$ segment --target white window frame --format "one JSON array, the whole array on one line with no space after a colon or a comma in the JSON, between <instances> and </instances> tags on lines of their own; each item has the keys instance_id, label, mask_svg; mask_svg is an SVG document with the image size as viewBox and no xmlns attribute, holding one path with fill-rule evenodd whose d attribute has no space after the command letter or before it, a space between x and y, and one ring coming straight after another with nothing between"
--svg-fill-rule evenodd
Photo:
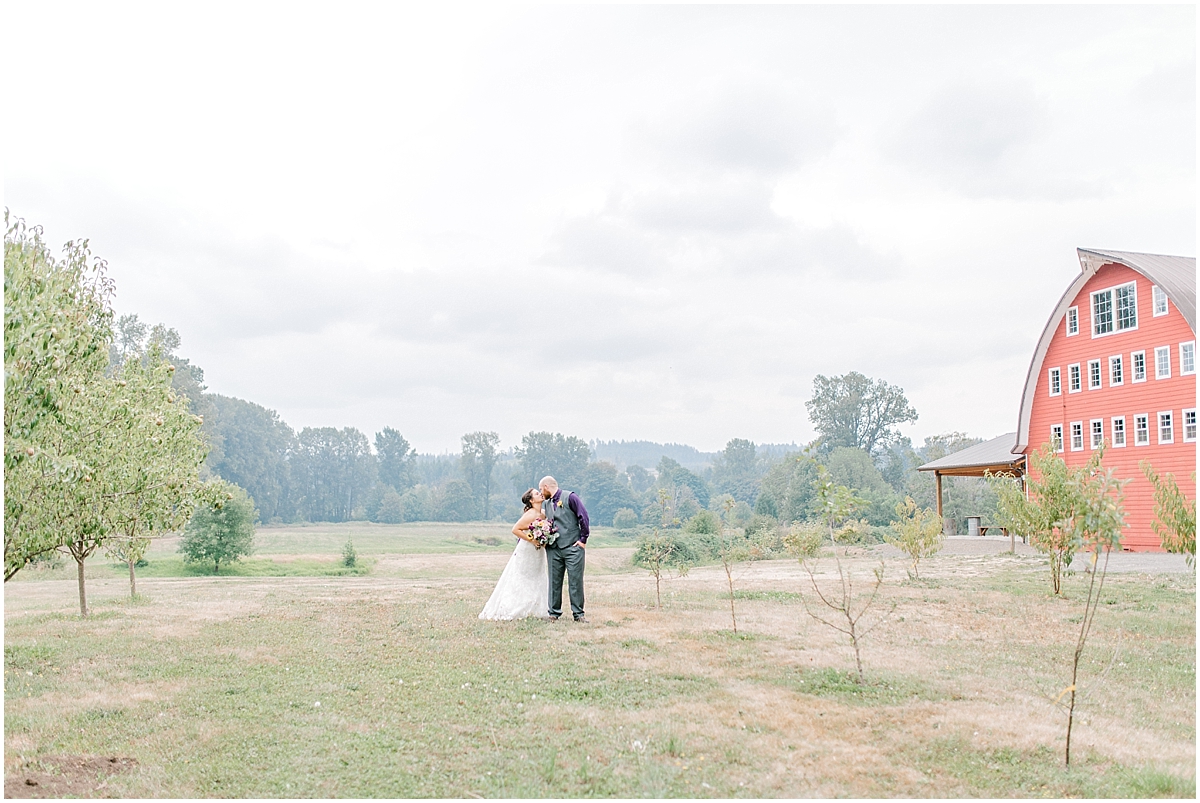
<instances>
[{"instance_id":1,"label":"white window frame","mask_svg":"<svg viewBox=\"0 0 1200 803\"><path fill-rule=\"evenodd\" d=\"M1179 343L1180 375L1182 376L1195 374L1195 340ZM1191 367L1188 369L1185 362L1185 351L1191 355Z\"/></svg>"},{"instance_id":2,"label":"white window frame","mask_svg":"<svg viewBox=\"0 0 1200 803\"><path fill-rule=\"evenodd\" d=\"M1156 372L1155 373L1156 380L1168 379L1171 378L1171 365L1170 346L1155 347L1154 351ZM1160 355L1165 351L1165 359L1160 359ZM1165 365L1165 373L1163 370Z\"/></svg>"},{"instance_id":3,"label":"white window frame","mask_svg":"<svg viewBox=\"0 0 1200 803\"><path fill-rule=\"evenodd\" d=\"M1088 390L1102 389L1102 367L1101 360L1088 360L1089 378Z\"/></svg>"},{"instance_id":4,"label":"white window frame","mask_svg":"<svg viewBox=\"0 0 1200 803\"><path fill-rule=\"evenodd\" d=\"M1084 436L1083 421L1070 422L1071 439L1071 452L1084 450Z\"/></svg>"},{"instance_id":5,"label":"white window frame","mask_svg":"<svg viewBox=\"0 0 1200 803\"><path fill-rule=\"evenodd\" d=\"M1148 413L1134 414L1134 443L1135 447L1146 446L1150 446L1150 440L1148 424ZM1139 424L1144 424L1144 427L1139 428ZM1144 440L1139 436L1144 435Z\"/></svg>"},{"instance_id":6,"label":"white window frame","mask_svg":"<svg viewBox=\"0 0 1200 803\"><path fill-rule=\"evenodd\" d=\"M1081 391L1082 387L1082 375L1080 362L1068 365L1068 381L1067 385L1068 393L1077 393Z\"/></svg>"},{"instance_id":7,"label":"white window frame","mask_svg":"<svg viewBox=\"0 0 1200 803\"><path fill-rule=\"evenodd\" d=\"M1168 314L1169 310L1168 298L1166 292L1160 287L1155 284L1152 288L1152 313L1153 317L1159 317Z\"/></svg>"},{"instance_id":8,"label":"white window frame","mask_svg":"<svg viewBox=\"0 0 1200 803\"><path fill-rule=\"evenodd\" d=\"M1157 427L1158 439L1157 443L1161 445L1174 444L1173 424L1174 422L1173 415L1173 411L1160 411L1157 415ZM1164 429L1163 421L1165 417L1167 421L1167 426L1170 435L1169 439L1164 440L1162 437Z\"/></svg>"},{"instance_id":9,"label":"white window frame","mask_svg":"<svg viewBox=\"0 0 1200 803\"><path fill-rule=\"evenodd\" d=\"M1121 284L1091 292L1091 326L1092 338L1104 337L1125 332L1138 330L1137 297L1137 285L1136 281L1120 283ZM1120 319L1118 313L1117 290L1132 287L1134 320L1132 326L1120 327ZM1109 293L1109 302L1111 306L1112 324L1112 330L1105 332L1097 332L1096 297Z\"/></svg>"},{"instance_id":10,"label":"white window frame","mask_svg":"<svg viewBox=\"0 0 1200 803\"><path fill-rule=\"evenodd\" d=\"M1147 378L1145 350L1131 352L1131 382L1136 383L1145 382ZM1138 357L1141 358L1141 376L1139 379L1137 371Z\"/></svg>"},{"instance_id":11,"label":"white window frame","mask_svg":"<svg viewBox=\"0 0 1200 803\"><path fill-rule=\"evenodd\" d=\"M1125 426L1125 416L1115 416L1111 418L1112 444L1113 448L1123 448L1126 446L1127 432Z\"/></svg>"},{"instance_id":12,"label":"white window frame","mask_svg":"<svg viewBox=\"0 0 1200 803\"><path fill-rule=\"evenodd\" d=\"M1104 447L1104 434L1103 419L1091 419L1089 429L1089 448L1093 450Z\"/></svg>"},{"instance_id":13,"label":"white window frame","mask_svg":"<svg viewBox=\"0 0 1200 803\"><path fill-rule=\"evenodd\" d=\"M1183 441L1187 443L1197 442L1197 435L1196 408L1188 408L1181 411L1183 434ZM1189 417L1192 419L1189 425Z\"/></svg>"},{"instance_id":14,"label":"white window frame","mask_svg":"<svg viewBox=\"0 0 1200 803\"><path fill-rule=\"evenodd\" d=\"M1073 306L1068 308L1065 320L1066 334L1067 338L1079 334L1079 321L1078 306Z\"/></svg>"},{"instance_id":15,"label":"white window frame","mask_svg":"<svg viewBox=\"0 0 1200 803\"><path fill-rule=\"evenodd\" d=\"M1109 386L1111 387L1124 385L1124 373L1123 354L1109 356L1109 369L1110 379Z\"/></svg>"},{"instance_id":16,"label":"white window frame","mask_svg":"<svg viewBox=\"0 0 1200 803\"><path fill-rule=\"evenodd\" d=\"M1065 452L1065 445L1063 429L1063 423L1051 425L1050 429L1051 433L1050 438L1051 445L1056 454Z\"/></svg>"},{"instance_id":17,"label":"white window frame","mask_svg":"<svg viewBox=\"0 0 1200 803\"><path fill-rule=\"evenodd\" d=\"M1062 385L1061 368L1056 367L1048 369L1048 380L1049 396L1060 396L1062 392Z\"/></svg>"}]
</instances>

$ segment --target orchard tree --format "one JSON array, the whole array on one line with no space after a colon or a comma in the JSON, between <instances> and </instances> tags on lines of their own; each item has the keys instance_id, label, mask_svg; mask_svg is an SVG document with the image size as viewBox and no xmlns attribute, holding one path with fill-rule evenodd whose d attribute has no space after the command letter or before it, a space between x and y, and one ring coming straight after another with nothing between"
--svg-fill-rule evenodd
<instances>
[{"instance_id":1,"label":"orchard tree","mask_svg":"<svg viewBox=\"0 0 1200 803\"><path fill-rule=\"evenodd\" d=\"M87 432L86 421L99 414L92 396L96 385L103 384L112 324L111 298L113 290L104 261L91 256L87 241L67 242L60 259L53 256L43 241L40 227L28 228L22 219L11 219L6 208L4 252L5 286L4 344L5 362L4 446L5 514L5 582L32 559L65 544L61 518L70 515L73 492L88 489L83 480L91 471L81 450L87 442L72 435Z\"/></svg>"},{"instance_id":2,"label":"orchard tree","mask_svg":"<svg viewBox=\"0 0 1200 803\"><path fill-rule=\"evenodd\" d=\"M1047 444L1029 456L1029 470L1025 478L1025 490L1008 476L989 477L989 481L997 496L997 523L1013 532L1028 536L1032 546L1048 557L1051 585L1055 595L1061 595L1063 580L1080 545L1071 525L1076 497L1072 471L1051 444ZM1098 449L1093 455L1093 460L1103 451Z\"/></svg>"},{"instance_id":3,"label":"orchard tree","mask_svg":"<svg viewBox=\"0 0 1200 803\"><path fill-rule=\"evenodd\" d=\"M198 507L185 529L178 549L187 562L213 562L214 573L218 573L221 562L231 562L253 553L254 528L258 517L253 501L244 490L228 482L218 480L210 483L207 490L213 501Z\"/></svg>"},{"instance_id":4,"label":"orchard tree","mask_svg":"<svg viewBox=\"0 0 1200 803\"><path fill-rule=\"evenodd\" d=\"M898 424L916 422L918 415L905 396L903 389L881 380L873 380L855 371L842 376L828 377L817 375L814 379L813 396L805 405L820 437L820 444L824 450L842 446L861 449L871 454L879 447L886 446L898 438L900 434L893 428Z\"/></svg>"},{"instance_id":5,"label":"orchard tree","mask_svg":"<svg viewBox=\"0 0 1200 803\"><path fill-rule=\"evenodd\" d=\"M1159 536L1161 545L1167 552L1184 554L1189 566L1195 568L1196 544L1195 536L1196 524L1196 503L1194 499L1188 499L1179 488L1172 474L1159 475L1148 461L1142 461L1139 465L1155 489L1155 520L1151 526ZM1193 471L1192 478L1194 487L1196 475Z\"/></svg>"},{"instance_id":6,"label":"orchard tree","mask_svg":"<svg viewBox=\"0 0 1200 803\"><path fill-rule=\"evenodd\" d=\"M885 541L905 553L911 559L910 576L919 580L919 562L936 554L944 546L945 538L942 520L933 509L919 507L910 496L895 506L895 519L890 525L894 535L885 535Z\"/></svg>"},{"instance_id":7,"label":"orchard tree","mask_svg":"<svg viewBox=\"0 0 1200 803\"><path fill-rule=\"evenodd\" d=\"M633 556L634 565L647 569L655 580L656 600L656 607L661 610L661 583L673 572L679 577L686 576L688 569L697 562L697 557L689 542L678 533L655 531L638 539Z\"/></svg>"},{"instance_id":8,"label":"orchard tree","mask_svg":"<svg viewBox=\"0 0 1200 803\"><path fill-rule=\"evenodd\" d=\"M490 518L490 502L492 473L498 457L499 435L494 432L477 431L462 436L461 470L476 499L481 504L484 520Z\"/></svg>"}]
</instances>

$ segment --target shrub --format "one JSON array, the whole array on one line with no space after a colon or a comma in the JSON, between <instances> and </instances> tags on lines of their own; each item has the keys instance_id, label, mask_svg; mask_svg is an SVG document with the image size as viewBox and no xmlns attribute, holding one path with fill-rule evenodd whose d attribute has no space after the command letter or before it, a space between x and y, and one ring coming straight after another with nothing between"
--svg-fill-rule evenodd
<instances>
[{"instance_id":1,"label":"shrub","mask_svg":"<svg viewBox=\"0 0 1200 803\"><path fill-rule=\"evenodd\" d=\"M352 542L352 539L348 539L342 551L342 561L344 566L348 568L352 568L356 566L357 560L357 554Z\"/></svg>"},{"instance_id":2,"label":"shrub","mask_svg":"<svg viewBox=\"0 0 1200 803\"><path fill-rule=\"evenodd\" d=\"M817 557L825 541L824 528L819 523L811 522L793 524L783 540L786 549L801 560Z\"/></svg>"},{"instance_id":3,"label":"shrub","mask_svg":"<svg viewBox=\"0 0 1200 803\"><path fill-rule=\"evenodd\" d=\"M621 508L614 514L613 525L617 530L632 530L638 526L639 520L636 512L629 508Z\"/></svg>"},{"instance_id":4,"label":"shrub","mask_svg":"<svg viewBox=\"0 0 1200 803\"><path fill-rule=\"evenodd\" d=\"M718 535L721 531L721 522L717 515L711 511L706 510L702 510L687 521L683 531L691 534Z\"/></svg>"}]
</instances>

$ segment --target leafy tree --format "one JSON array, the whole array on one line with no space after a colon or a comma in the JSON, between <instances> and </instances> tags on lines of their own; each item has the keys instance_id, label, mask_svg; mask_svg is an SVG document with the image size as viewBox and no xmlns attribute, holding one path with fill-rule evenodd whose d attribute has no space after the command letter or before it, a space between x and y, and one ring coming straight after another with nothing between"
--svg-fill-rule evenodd
<instances>
[{"instance_id":1,"label":"leafy tree","mask_svg":"<svg viewBox=\"0 0 1200 803\"><path fill-rule=\"evenodd\" d=\"M603 461L589 464L584 471L578 487L578 492L583 500L593 523L600 525L612 525L617 511L623 508L631 508L637 503L630 489L623 481L615 466Z\"/></svg>"},{"instance_id":2,"label":"leafy tree","mask_svg":"<svg viewBox=\"0 0 1200 803\"><path fill-rule=\"evenodd\" d=\"M657 489L654 499L643 509L641 517L643 521L654 524L664 529L681 527L684 520L698 513L701 509L689 487L674 485Z\"/></svg>"},{"instance_id":3,"label":"leafy tree","mask_svg":"<svg viewBox=\"0 0 1200 803\"><path fill-rule=\"evenodd\" d=\"M721 520L713 511L703 510L688 520L684 528L685 532L693 534L719 535L722 529Z\"/></svg>"},{"instance_id":4,"label":"leafy tree","mask_svg":"<svg viewBox=\"0 0 1200 803\"><path fill-rule=\"evenodd\" d=\"M613 526L619 530L631 530L636 528L639 522L637 514L633 509L627 508L621 508L615 513L613 521Z\"/></svg>"},{"instance_id":5,"label":"leafy tree","mask_svg":"<svg viewBox=\"0 0 1200 803\"><path fill-rule=\"evenodd\" d=\"M1195 538L1196 518L1196 502L1187 498L1180 490L1172 474L1160 476L1148 461L1142 461L1139 465L1154 487L1156 519L1151 526L1159 537L1163 549L1172 553L1184 553L1189 567L1195 568L1196 542ZM1194 486L1196 477L1194 471L1192 477Z\"/></svg>"},{"instance_id":6,"label":"leafy tree","mask_svg":"<svg viewBox=\"0 0 1200 803\"><path fill-rule=\"evenodd\" d=\"M817 476L817 462L805 455L790 454L770 469L761 481L760 492L755 505L755 512L772 516L785 523L807 520L817 515L814 480Z\"/></svg>"},{"instance_id":7,"label":"leafy tree","mask_svg":"<svg viewBox=\"0 0 1200 803\"><path fill-rule=\"evenodd\" d=\"M1068 571L1080 543L1071 526L1076 496L1072 471L1049 443L1029 456L1029 470L1025 479L1026 491L1007 477L993 477L988 479L998 497L998 523L1016 533L1028 536L1031 544L1048 558L1052 588L1055 595L1061 595L1063 575ZM1097 458L1104 450L1097 450L1087 465L1099 466Z\"/></svg>"},{"instance_id":8,"label":"leafy tree","mask_svg":"<svg viewBox=\"0 0 1200 803\"><path fill-rule=\"evenodd\" d=\"M893 428L899 424L917 421L918 415L905 396L903 390L882 380L874 380L856 372L851 372L842 376L828 377L817 375L814 379L813 396L805 405L820 436L819 442L824 450L842 446L862 449L869 454L897 439L900 434Z\"/></svg>"},{"instance_id":9,"label":"leafy tree","mask_svg":"<svg viewBox=\"0 0 1200 803\"><path fill-rule=\"evenodd\" d=\"M727 493L737 500L753 505L758 495L761 476L758 463L755 444L748 440L735 438L729 441L725 449L715 457L712 472L712 485L717 493Z\"/></svg>"},{"instance_id":10,"label":"leafy tree","mask_svg":"<svg viewBox=\"0 0 1200 803\"><path fill-rule=\"evenodd\" d=\"M106 274L106 263L90 254L87 241L67 242L59 259L44 244L40 227L27 228L23 219L11 219L6 208L4 253L5 287L4 343L5 363L4 445L5 515L5 582L31 560L64 544L63 518L70 518L73 498L78 503L91 494L75 497L90 469L81 451L88 445L86 421L98 413L92 389L103 382L111 335L113 286Z\"/></svg>"},{"instance_id":11,"label":"leafy tree","mask_svg":"<svg viewBox=\"0 0 1200 803\"><path fill-rule=\"evenodd\" d=\"M484 519L490 519L490 502L492 473L497 461L497 450L500 440L496 432L473 432L462 436L462 450L461 465L463 474L471 488L477 501L481 503Z\"/></svg>"},{"instance_id":12,"label":"leafy tree","mask_svg":"<svg viewBox=\"0 0 1200 803\"><path fill-rule=\"evenodd\" d=\"M655 480L654 474L639 465L631 465L626 467L626 474L629 479L631 489L634 494L641 494L653 487Z\"/></svg>"},{"instance_id":13,"label":"leafy tree","mask_svg":"<svg viewBox=\"0 0 1200 803\"><path fill-rule=\"evenodd\" d=\"M906 497L904 502L897 503L895 510L896 519L890 524L895 536L885 536L885 541L908 555L912 561L910 575L915 578L919 578L919 562L923 559L931 557L941 549L945 541L943 522L934 509L918 507L911 497Z\"/></svg>"},{"instance_id":14,"label":"leafy tree","mask_svg":"<svg viewBox=\"0 0 1200 803\"><path fill-rule=\"evenodd\" d=\"M292 479L289 458L296 445L296 434L274 411L246 400L208 393L211 412L204 420L205 430L215 444L205 464L215 475L246 490L255 501L265 521L291 520L295 513L291 490Z\"/></svg>"},{"instance_id":15,"label":"leafy tree","mask_svg":"<svg viewBox=\"0 0 1200 803\"><path fill-rule=\"evenodd\" d=\"M711 495L709 488L701 478L671 458L664 456L657 467L659 487L667 488L683 486L689 489L697 504L701 507L708 507Z\"/></svg>"},{"instance_id":16,"label":"leafy tree","mask_svg":"<svg viewBox=\"0 0 1200 803\"><path fill-rule=\"evenodd\" d=\"M831 479L836 483L851 488L865 503L862 514L872 525L880 526L888 524L892 519L898 499L868 454L860 448L838 447L829 452L825 460Z\"/></svg>"},{"instance_id":17,"label":"leafy tree","mask_svg":"<svg viewBox=\"0 0 1200 803\"><path fill-rule=\"evenodd\" d=\"M532 432L523 437L521 446L513 450L520 466L520 483L527 483L525 487L536 487L543 476L551 475L557 479L560 487L572 490L578 488L590 459L590 448L586 442L576 437L546 432Z\"/></svg>"},{"instance_id":18,"label":"leafy tree","mask_svg":"<svg viewBox=\"0 0 1200 803\"><path fill-rule=\"evenodd\" d=\"M401 493L416 484L416 478L414 465L416 456L408 441L396 430L386 426L381 432L376 433L374 441L378 460L378 475L381 482Z\"/></svg>"},{"instance_id":19,"label":"leafy tree","mask_svg":"<svg viewBox=\"0 0 1200 803\"><path fill-rule=\"evenodd\" d=\"M456 479L446 483L434 492L431 499L432 513L432 518L437 521L461 522L474 520L478 517L479 511L475 497L471 488L465 481Z\"/></svg>"},{"instance_id":20,"label":"leafy tree","mask_svg":"<svg viewBox=\"0 0 1200 803\"><path fill-rule=\"evenodd\" d=\"M212 503L200 506L186 526L179 545L179 552L183 554L185 561L194 562L213 561L215 573L219 573L220 562L231 562L253 553L254 528L259 515L253 502L243 489L221 480L212 481L211 491L217 499Z\"/></svg>"},{"instance_id":21,"label":"leafy tree","mask_svg":"<svg viewBox=\"0 0 1200 803\"><path fill-rule=\"evenodd\" d=\"M838 551L839 538L847 539L855 528L854 513L865 504L865 500L855 496L850 488L834 483L825 467L817 465L817 478L814 482L820 519L829 537L838 576L838 585L829 590L823 589L816 579L812 561L801 552L801 565L805 570L815 598L830 614L822 614L808 596L801 594L801 600L807 614L815 620L849 637L855 656L858 682L862 683L864 676L861 659L861 644L864 637L885 619L880 619L870 626L864 626L863 619L876 602L883 583L883 563L874 571L875 581L866 599L855 600L853 579L848 569L842 564Z\"/></svg>"},{"instance_id":22,"label":"leafy tree","mask_svg":"<svg viewBox=\"0 0 1200 803\"><path fill-rule=\"evenodd\" d=\"M393 488L386 486L374 520L381 523L398 524L406 521L403 497Z\"/></svg>"},{"instance_id":23,"label":"leafy tree","mask_svg":"<svg viewBox=\"0 0 1200 803\"><path fill-rule=\"evenodd\" d=\"M357 429L348 427L341 430L330 427L306 428L299 435L292 463L292 469L301 509L309 521L349 521L373 484L376 476L376 463L366 436Z\"/></svg>"},{"instance_id":24,"label":"leafy tree","mask_svg":"<svg viewBox=\"0 0 1200 803\"><path fill-rule=\"evenodd\" d=\"M697 558L689 543L678 534L656 530L652 533L638 539L633 558L634 565L647 569L655 579L656 591L656 607L661 609L661 583L673 571L680 577L685 576L689 568L697 563Z\"/></svg>"},{"instance_id":25,"label":"leafy tree","mask_svg":"<svg viewBox=\"0 0 1200 803\"><path fill-rule=\"evenodd\" d=\"M102 495L103 513L109 536L105 543L108 552L128 565L131 597L136 596L136 564L141 560L152 539L183 527L192 515L197 502L204 500L199 472L206 455L199 418L187 411L186 401L173 390L171 379L174 366L165 360L158 345L153 343L146 354L124 361L116 376L128 400L123 419L117 423L120 458L98 467L93 481L108 488Z\"/></svg>"}]
</instances>

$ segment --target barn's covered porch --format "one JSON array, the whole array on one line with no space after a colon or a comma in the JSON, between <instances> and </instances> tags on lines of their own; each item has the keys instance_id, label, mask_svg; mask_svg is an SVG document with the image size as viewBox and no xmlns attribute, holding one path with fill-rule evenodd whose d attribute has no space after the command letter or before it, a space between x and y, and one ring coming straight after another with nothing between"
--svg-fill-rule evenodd
<instances>
[{"instance_id":1,"label":"barn's covered porch","mask_svg":"<svg viewBox=\"0 0 1200 803\"><path fill-rule=\"evenodd\" d=\"M919 472L933 472L935 478L937 510L939 517L943 516L943 501L942 480L943 476L977 477L981 478L987 475L1008 475L1023 479L1026 462L1025 455L1011 452L1016 441L1016 433L1007 433L1000 436L943 457L918 467Z\"/></svg>"}]
</instances>

